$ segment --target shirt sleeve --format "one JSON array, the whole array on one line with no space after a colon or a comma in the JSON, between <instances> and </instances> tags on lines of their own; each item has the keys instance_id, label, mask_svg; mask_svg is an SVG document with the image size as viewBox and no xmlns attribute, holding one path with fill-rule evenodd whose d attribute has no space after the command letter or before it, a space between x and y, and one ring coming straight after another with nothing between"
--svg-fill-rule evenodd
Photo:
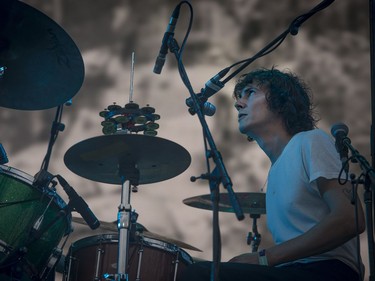
<instances>
[{"instance_id":1,"label":"shirt sleeve","mask_svg":"<svg viewBox=\"0 0 375 281\"><path fill-rule=\"evenodd\" d=\"M302 146L303 161L306 171L310 183L321 177L328 179L338 178L342 165L337 151L333 140L329 135L322 130L316 129L305 135Z\"/></svg>"}]
</instances>

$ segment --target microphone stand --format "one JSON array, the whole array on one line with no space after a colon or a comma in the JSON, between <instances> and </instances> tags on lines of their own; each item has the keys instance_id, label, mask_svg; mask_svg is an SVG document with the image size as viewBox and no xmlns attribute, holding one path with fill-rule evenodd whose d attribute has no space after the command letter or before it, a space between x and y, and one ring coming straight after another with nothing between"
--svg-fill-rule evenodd
<instances>
[{"instance_id":1,"label":"microphone stand","mask_svg":"<svg viewBox=\"0 0 375 281\"><path fill-rule=\"evenodd\" d=\"M345 137L343 140L343 144L350 150L352 155L351 159L356 159L359 163L362 170L365 176L365 181L363 182L365 189L364 198L366 217L366 225L368 244L369 266L370 272L369 277L369 281L374 281L374 247L373 224L373 206L372 193L374 192L375 184L375 171L370 165L364 157L352 146L349 138Z\"/></svg>"},{"instance_id":2,"label":"microphone stand","mask_svg":"<svg viewBox=\"0 0 375 281\"><path fill-rule=\"evenodd\" d=\"M232 183L224 164L220 153L217 148L209 128L202 111L202 102L197 97L193 90L184 66L181 61L178 50L180 50L175 39L171 36L168 41L168 45L172 53L174 53L178 62L180 74L189 91L192 101L192 107L197 115L203 129L205 138L207 141L211 150L209 154L216 165L215 170L215 175L218 174L217 181L213 179L212 174L207 176L211 187L216 193L220 182L221 182L228 192L231 204L238 220L244 219L243 211L239 204L237 197L232 188ZM213 260L212 267L214 268L211 272L211 278L217 278L213 280L218 281L218 270L217 266L220 262L219 252L217 243L214 243L213 248ZM215 227L213 225L214 232L218 229L217 223L218 212L217 208L214 208ZM218 196L213 195L214 199L213 206L218 206ZM220 234L214 233L214 238Z\"/></svg>"},{"instance_id":3,"label":"microphone stand","mask_svg":"<svg viewBox=\"0 0 375 281\"><path fill-rule=\"evenodd\" d=\"M195 113L196 113L203 129L203 134L211 149L206 157L211 157L216 165L214 169L216 177L214 181L211 173L205 176L209 181L212 193L214 218L214 223L217 224L218 212L218 207L219 196L214 195L220 183L220 181L228 192L230 201L236 216L238 220L243 220L244 216L235 193L233 192L231 180L224 165L221 155L216 146L203 114L204 103L209 96L206 96L203 88L200 94L195 94L188 77L180 56L179 47L172 34L169 35L167 43L169 49L175 56L177 60L180 75L190 94L191 103L187 106ZM288 34L296 35L300 26L305 21L314 14L330 5L335 0L324 0L309 12L295 19L287 30L280 35L252 58L236 63L220 72L219 77L213 79L214 86L220 85L217 90L210 94L212 95L223 87L226 82L236 75L256 59L269 53L279 46ZM220 263L218 247L216 239L220 235L214 233L214 241L213 260L211 274L211 280L218 280L218 274L219 270L217 267ZM222 82L218 80L229 71L230 68L241 63L243 64L235 72ZM214 232L219 230L218 225L213 225ZM183 45L184 46L185 41L187 37L186 36Z\"/></svg>"},{"instance_id":4,"label":"microphone stand","mask_svg":"<svg viewBox=\"0 0 375 281\"><path fill-rule=\"evenodd\" d=\"M216 167L211 174L209 181L210 191L212 204L213 214L213 245L218 245L215 247L213 247L213 262L211 266L211 271L210 280L219 280L220 265L221 257L221 240L219 222L219 201L220 199L219 186L221 178Z\"/></svg>"},{"instance_id":5,"label":"microphone stand","mask_svg":"<svg viewBox=\"0 0 375 281\"><path fill-rule=\"evenodd\" d=\"M224 187L228 191L230 200L236 216L238 220L244 219L243 211L238 202L237 197L232 188L233 185L224 164L223 160L219 151L217 148L207 123L205 119L203 114L202 109L203 104L197 97L193 90L185 69L181 61L179 64L179 68L181 75L189 91L191 98L193 102L193 108L196 113L204 131L204 135L211 149L210 156L213 160L220 176L220 180ZM169 43L170 50L174 53L179 62L178 45L175 39L171 37L168 43Z\"/></svg>"}]
</instances>

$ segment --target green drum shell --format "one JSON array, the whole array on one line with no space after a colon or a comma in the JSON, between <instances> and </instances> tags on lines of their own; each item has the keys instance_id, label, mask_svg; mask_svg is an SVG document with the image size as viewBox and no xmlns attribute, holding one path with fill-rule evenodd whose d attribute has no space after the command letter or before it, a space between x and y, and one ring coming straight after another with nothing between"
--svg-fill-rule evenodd
<instances>
[{"instance_id":1,"label":"green drum shell","mask_svg":"<svg viewBox=\"0 0 375 281\"><path fill-rule=\"evenodd\" d=\"M0 165L0 207L1 211L0 222L0 267L9 263L8 257L11 259L17 255L19 249L26 249L22 265L24 270L30 278L40 273L45 266L53 250L59 243L64 236L71 232L71 215L65 216L59 216L59 213L66 205L60 197L54 192L38 189L32 185L33 181L32 177L18 170L6 166ZM44 211L45 213L39 230L43 232L40 238L32 239L30 235L32 229L35 223Z\"/></svg>"}]
</instances>

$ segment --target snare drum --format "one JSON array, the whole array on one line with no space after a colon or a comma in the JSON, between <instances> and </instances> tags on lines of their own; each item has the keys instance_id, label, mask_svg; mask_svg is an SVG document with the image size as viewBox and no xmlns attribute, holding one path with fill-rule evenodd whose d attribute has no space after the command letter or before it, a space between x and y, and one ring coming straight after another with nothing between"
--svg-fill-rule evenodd
<instances>
[{"instance_id":1,"label":"snare drum","mask_svg":"<svg viewBox=\"0 0 375 281\"><path fill-rule=\"evenodd\" d=\"M130 281L175 281L176 279L188 265L193 263L192 258L183 250L172 244L150 238L142 237L139 241L130 243L128 254L128 266L126 271ZM65 271L63 281L105 281L104 275L114 276L117 272L118 238L118 234L101 234L103 235L92 236L84 238L73 243L66 258Z\"/></svg>"},{"instance_id":2,"label":"snare drum","mask_svg":"<svg viewBox=\"0 0 375 281\"><path fill-rule=\"evenodd\" d=\"M47 273L49 259L63 237L71 232L71 215L65 216L61 211L66 205L60 197L52 190L45 188L46 190L39 188L33 186L33 177L18 170L4 165L0 165L0 276L0 280L12 280L16 269L20 271L20 280L24 281L31 280L40 280ZM38 221L40 225L37 232L33 232L34 227Z\"/></svg>"}]
</instances>

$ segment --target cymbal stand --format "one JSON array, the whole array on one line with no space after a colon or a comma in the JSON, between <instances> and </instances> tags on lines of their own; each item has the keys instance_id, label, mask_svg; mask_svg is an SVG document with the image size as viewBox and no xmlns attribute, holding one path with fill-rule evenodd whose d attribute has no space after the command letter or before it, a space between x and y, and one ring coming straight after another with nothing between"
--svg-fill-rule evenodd
<instances>
[{"instance_id":1,"label":"cymbal stand","mask_svg":"<svg viewBox=\"0 0 375 281\"><path fill-rule=\"evenodd\" d=\"M252 244L252 252L257 252L261 241L261 236L257 228L257 219L261 218L259 214L250 214L250 216L253 220L252 228L252 232L249 232L247 238L247 243L248 245Z\"/></svg>"},{"instance_id":2,"label":"cymbal stand","mask_svg":"<svg viewBox=\"0 0 375 281\"><path fill-rule=\"evenodd\" d=\"M46 156L45 157L41 168L47 171L48 169L50 159L52 151L52 148L57 138L60 131L62 132L65 128L65 126L61 121L63 110L63 105L59 105L56 110L55 120L53 122L51 129L51 133L49 142Z\"/></svg>"},{"instance_id":3,"label":"cymbal stand","mask_svg":"<svg viewBox=\"0 0 375 281\"><path fill-rule=\"evenodd\" d=\"M238 220L244 219L243 211L233 190L233 185L224 164L223 160L219 151L217 148L203 113L203 106L200 100L196 96L190 82L184 66L181 60L179 52L178 53L179 48L176 40L171 36L168 42L169 47L172 53L174 53L178 63L180 75L191 96L193 102L192 104L195 112L202 126L203 131L210 148L210 156L216 165L214 170L224 187L227 191L236 216ZM221 251L219 243L213 243L213 260L210 279L212 281L219 281L219 266L221 261L220 256ZM219 228L218 224L213 227L214 231ZM211 184L219 186L219 183L209 183ZM208 175L208 179L210 179L212 175ZM218 223L218 221L213 221L213 223ZM216 234L212 235L216 237ZM221 241L213 241L217 242Z\"/></svg>"},{"instance_id":4,"label":"cymbal stand","mask_svg":"<svg viewBox=\"0 0 375 281\"><path fill-rule=\"evenodd\" d=\"M131 165L123 163L119 165L119 172L121 176L122 185L121 194L121 199L120 204L118 208L117 225L119 235L118 240L118 252L117 269L117 273L114 279L107 278L107 280L128 281L128 274L126 270L128 258L129 241L130 233L130 223L132 211L132 208L130 203L131 185L137 186L139 181L139 171L136 167L136 164Z\"/></svg>"},{"instance_id":5,"label":"cymbal stand","mask_svg":"<svg viewBox=\"0 0 375 281\"><path fill-rule=\"evenodd\" d=\"M43 160L40 171L34 176L34 182L33 184L38 187L43 189L52 179L52 175L48 172L48 168L52 152L53 146L55 142L57 139L59 132L62 132L65 128L65 126L61 121L63 110L63 105L59 105L56 111L55 118L52 124L50 137L48 145L47 152Z\"/></svg>"},{"instance_id":6,"label":"cymbal stand","mask_svg":"<svg viewBox=\"0 0 375 281\"><path fill-rule=\"evenodd\" d=\"M129 235L130 231L129 231L131 207L130 202L130 181L124 180L122 184L122 189L121 200L120 204L118 208L118 213L117 224L119 235L118 254L117 275L117 280L128 280L128 276L126 271L126 267L128 254L128 247Z\"/></svg>"},{"instance_id":7,"label":"cymbal stand","mask_svg":"<svg viewBox=\"0 0 375 281\"><path fill-rule=\"evenodd\" d=\"M143 131L145 135L153 136L157 135L156 129L160 126L153 121L160 119L160 115L154 114L155 109L148 106L140 109L138 104L133 102L133 90L135 54L136 53L132 52L130 78L129 102L123 107L116 105L108 106L107 110L101 112L100 115L106 119L102 122L104 135L117 134L127 134L136 133ZM136 163L130 161L124 162L120 161L118 169L122 187L121 194L121 201L118 209L117 226L119 234L117 272L115 279L108 279L109 275L105 274L106 280L128 281L128 274L126 270L128 258L129 242L131 235L131 230L132 208L130 202L130 196L133 186L133 191L137 192L137 187L139 183L140 174ZM134 214L133 219L134 222Z\"/></svg>"}]
</instances>

